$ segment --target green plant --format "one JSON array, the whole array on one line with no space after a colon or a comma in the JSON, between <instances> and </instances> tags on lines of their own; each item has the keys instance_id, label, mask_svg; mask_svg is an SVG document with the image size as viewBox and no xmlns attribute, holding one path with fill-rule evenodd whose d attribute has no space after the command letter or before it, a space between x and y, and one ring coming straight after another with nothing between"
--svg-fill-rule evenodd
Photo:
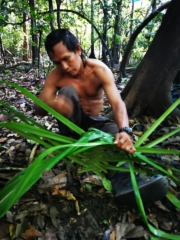
<instances>
[{"instance_id":1,"label":"green plant","mask_svg":"<svg viewBox=\"0 0 180 240\"><path fill-rule=\"evenodd\" d=\"M7 73L11 73L11 71L7 69L7 71L5 68L4 72Z\"/></svg>"},{"instance_id":2,"label":"green plant","mask_svg":"<svg viewBox=\"0 0 180 240\"><path fill-rule=\"evenodd\" d=\"M136 181L134 171L139 172L147 172L151 175L151 171L144 165L142 169L134 170L132 162L144 163L144 162L156 169L157 173L163 173L175 182L180 186L180 180L175 176L167 171L165 166L149 159L141 153L180 154L180 151L174 151L163 149L153 148L154 146L180 131L180 128L178 128L170 133L169 133L142 147L142 145L147 138L159 125L180 103L180 98L153 124L135 144L136 152L131 156L118 150L114 145L114 136L92 128L85 132L80 128L56 112L25 89L13 83L2 81L0 81L3 84L7 84L16 88L22 92L36 103L46 110L59 120L68 126L80 135L80 139L76 140L59 135L47 130L32 119L27 117L23 114L1 101L0 103L3 107L0 111L8 117L11 122L0 123L0 127L6 127L28 139L30 139L41 144L46 147L47 150L40 154L31 165L16 175L12 180L7 183L0 193L0 217L2 217L15 202L40 178L43 171L51 169L55 164L62 160L73 168L73 164L76 163L82 166L80 173L84 172L91 171L100 176L105 187L110 188L109 181L105 178L105 174L110 170L112 171L119 170L130 171L132 181L138 207L144 221L151 232L156 236L171 239L179 239L178 235L169 234L155 228L150 224L148 222ZM167 195L168 198L176 207L180 208L180 202L170 191ZM127 169L120 167L121 163L128 161L130 165L130 169ZM172 171L180 172L180 171L172 168ZM17 122L17 117L22 121ZM53 152L53 157L48 155Z\"/></svg>"}]
</instances>

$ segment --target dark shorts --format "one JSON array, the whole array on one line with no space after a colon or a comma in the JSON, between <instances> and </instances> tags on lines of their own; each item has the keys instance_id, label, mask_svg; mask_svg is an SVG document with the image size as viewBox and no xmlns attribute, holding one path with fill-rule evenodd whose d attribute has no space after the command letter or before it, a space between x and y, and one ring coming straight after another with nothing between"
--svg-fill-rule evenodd
<instances>
[{"instance_id":1,"label":"dark shorts","mask_svg":"<svg viewBox=\"0 0 180 240\"><path fill-rule=\"evenodd\" d=\"M74 107L73 112L69 119L71 121L81 128L86 131L91 127L101 130L105 132L114 134L118 133L118 128L115 122L101 115L95 116L91 116L85 113L80 105L79 101L79 97L76 90L73 86L67 86L62 88L61 88L58 93L59 95L63 95L70 99L73 103ZM67 136L76 136L76 133L75 133L69 128L65 125L59 121L58 122L60 134Z\"/></svg>"},{"instance_id":2,"label":"dark shorts","mask_svg":"<svg viewBox=\"0 0 180 240\"><path fill-rule=\"evenodd\" d=\"M74 107L73 112L69 119L71 121L77 125L81 128L86 131L91 127L101 130L108 133L115 134L119 131L117 126L115 122L101 115L95 116L91 116L85 113L81 107L79 102L79 98L77 92L75 88L71 86L67 86L62 88L61 88L58 93L59 95L63 95L70 99L73 103ZM69 128L65 125L59 121L58 122L60 134L70 137L77 138L80 136L74 132ZM122 178L126 178L128 176L129 178L129 174L128 172L124 172L118 171L117 175L119 176L115 175L114 181L117 181L117 177L118 177L118 181L121 182ZM127 163L126 165L125 163L124 167L128 167Z\"/></svg>"}]
</instances>

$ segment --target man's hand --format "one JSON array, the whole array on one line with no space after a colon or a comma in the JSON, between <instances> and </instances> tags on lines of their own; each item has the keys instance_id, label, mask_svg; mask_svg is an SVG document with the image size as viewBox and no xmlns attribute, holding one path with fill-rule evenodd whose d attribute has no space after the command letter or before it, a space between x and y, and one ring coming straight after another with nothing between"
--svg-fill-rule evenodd
<instances>
[{"instance_id":1,"label":"man's hand","mask_svg":"<svg viewBox=\"0 0 180 240\"><path fill-rule=\"evenodd\" d=\"M52 104L49 104L51 107L65 117L68 118L70 117L73 111L73 104L71 100L67 98L63 95L59 95L53 100Z\"/></svg>"},{"instance_id":2,"label":"man's hand","mask_svg":"<svg viewBox=\"0 0 180 240\"><path fill-rule=\"evenodd\" d=\"M134 147L130 137L128 133L124 132L120 132L122 133L118 133L116 134L114 143L118 146L117 147L126 152L131 154L135 152L137 150Z\"/></svg>"},{"instance_id":3,"label":"man's hand","mask_svg":"<svg viewBox=\"0 0 180 240\"><path fill-rule=\"evenodd\" d=\"M64 95L60 95L54 98L53 96L53 99L49 98L48 97L48 101L43 99L40 96L40 100L41 100L47 104L49 106L62 115L67 118L69 118L73 112L73 104L71 100L67 98ZM45 116L48 114L47 111L46 111L38 105L36 103L35 106L35 113L36 115Z\"/></svg>"}]
</instances>

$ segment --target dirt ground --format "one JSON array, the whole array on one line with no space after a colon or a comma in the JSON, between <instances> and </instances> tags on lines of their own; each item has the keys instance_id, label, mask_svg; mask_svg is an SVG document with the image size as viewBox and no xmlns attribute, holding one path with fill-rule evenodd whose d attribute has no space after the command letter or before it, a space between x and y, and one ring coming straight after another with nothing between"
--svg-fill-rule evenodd
<instances>
[{"instance_id":1,"label":"dirt ground","mask_svg":"<svg viewBox=\"0 0 180 240\"><path fill-rule=\"evenodd\" d=\"M0 219L0 240L20 239L49 240L95 240L146 239L150 239L150 234L137 209L126 206L117 206L114 201L113 193L108 191L103 188L101 180L96 176L91 173L79 174L65 165L64 163L59 163L54 168L49 171L44 173L39 181L10 209L4 217ZM36 147L34 158L40 154L44 149L40 146L32 142L5 128L0 128L0 188L2 189L6 182L10 179L23 168L27 167L32 150ZM180 212L166 198L161 201L156 202L150 206L146 206L146 212L149 222L154 226L168 233L180 234ZM33 103L18 91L12 88L0 85L0 99L22 111L26 115L31 117L54 132L58 131L56 122L51 116L39 118L33 114ZM36 95L44 82L44 72L37 77L37 73L33 70L27 73L21 72L14 69L9 72L1 74L0 79L11 81L23 86ZM143 117L140 119L132 119L131 123L138 123L135 132L135 141L142 133L155 120L152 118ZM179 156L154 156L169 164L173 164L178 168L180 167L179 160ZM153 136L153 138L162 135L171 128L176 127L179 123L166 122ZM179 149L179 134L168 141L164 142L164 146L171 149ZM169 186L178 196L179 190L174 182L169 181ZM0 122L7 121L7 117L0 113ZM105 98L104 109L108 108L108 104ZM118 87L122 90L124 87L123 83Z\"/></svg>"}]
</instances>

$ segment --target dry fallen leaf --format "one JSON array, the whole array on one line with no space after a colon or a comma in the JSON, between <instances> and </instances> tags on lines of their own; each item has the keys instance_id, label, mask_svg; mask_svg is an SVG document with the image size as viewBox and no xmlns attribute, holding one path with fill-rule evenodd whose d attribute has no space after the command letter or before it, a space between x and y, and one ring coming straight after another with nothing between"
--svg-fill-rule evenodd
<instances>
[{"instance_id":1,"label":"dry fallen leaf","mask_svg":"<svg viewBox=\"0 0 180 240\"><path fill-rule=\"evenodd\" d=\"M16 133L11 133L6 136L8 137L17 137L19 135Z\"/></svg>"},{"instance_id":2,"label":"dry fallen leaf","mask_svg":"<svg viewBox=\"0 0 180 240\"><path fill-rule=\"evenodd\" d=\"M10 155L13 150L15 150L15 147L14 146L10 146L10 149L9 147L6 153Z\"/></svg>"},{"instance_id":3,"label":"dry fallen leaf","mask_svg":"<svg viewBox=\"0 0 180 240\"><path fill-rule=\"evenodd\" d=\"M157 206L161 209L165 211L170 212L170 210L164 205L163 205L161 201L156 201L155 204Z\"/></svg>"},{"instance_id":4,"label":"dry fallen leaf","mask_svg":"<svg viewBox=\"0 0 180 240\"><path fill-rule=\"evenodd\" d=\"M55 195L60 194L68 200L72 200L75 201L76 199L72 193L70 191L66 190L58 190L58 194L57 192L57 188L55 188L55 192L52 193L52 195Z\"/></svg>"},{"instance_id":5,"label":"dry fallen leaf","mask_svg":"<svg viewBox=\"0 0 180 240\"><path fill-rule=\"evenodd\" d=\"M6 138L0 138L0 143L2 143L6 141L8 139Z\"/></svg>"},{"instance_id":6,"label":"dry fallen leaf","mask_svg":"<svg viewBox=\"0 0 180 240\"><path fill-rule=\"evenodd\" d=\"M56 207L55 206L51 206L49 211L52 223L57 230L59 226L59 222L60 224L59 219L58 217L57 217L59 213Z\"/></svg>"},{"instance_id":7,"label":"dry fallen leaf","mask_svg":"<svg viewBox=\"0 0 180 240\"><path fill-rule=\"evenodd\" d=\"M161 228L167 231L170 231L171 229L171 222L169 222L164 218L160 218L159 220L159 224Z\"/></svg>"},{"instance_id":8,"label":"dry fallen leaf","mask_svg":"<svg viewBox=\"0 0 180 240\"><path fill-rule=\"evenodd\" d=\"M28 226L29 224L29 229L26 230L24 234L23 232L21 235L23 239L30 240L34 240L34 238L40 237L43 235L41 233L32 226L31 225L29 222Z\"/></svg>"},{"instance_id":9,"label":"dry fallen leaf","mask_svg":"<svg viewBox=\"0 0 180 240\"><path fill-rule=\"evenodd\" d=\"M47 228L45 235L45 240L53 240L51 239L56 240L57 240L57 238L55 232L54 234L52 230L48 229Z\"/></svg>"},{"instance_id":10,"label":"dry fallen leaf","mask_svg":"<svg viewBox=\"0 0 180 240\"><path fill-rule=\"evenodd\" d=\"M129 211L128 210L127 216L128 214L128 221L129 223L133 223L136 219L136 214Z\"/></svg>"},{"instance_id":11,"label":"dry fallen leaf","mask_svg":"<svg viewBox=\"0 0 180 240\"><path fill-rule=\"evenodd\" d=\"M13 234L15 228L14 224L10 224L9 229L9 234L12 238Z\"/></svg>"},{"instance_id":12,"label":"dry fallen leaf","mask_svg":"<svg viewBox=\"0 0 180 240\"><path fill-rule=\"evenodd\" d=\"M65 187L67 183L67 179L66 174L64 171L63 173L61 173L57 175L53 178L52 179L50 182L50 186L52 184L56 184L56 186L54 187L58 188L56 187L60 188Z\"/></svg>"},{"instance_id":13,"label":"dry fallen leaf","mask_svg":"<svg viewBox=\"0 0 180 240\"><path fill-rule=\"evenodd\" d=\"M41 230L42 229L43 229L45 225L44 217L42 215L38 215L37 218L37 224Z\"/></svg>"},{"instance_id":14,"label":"dry fallen leaf","mask_svg":"<svg viewBox=\"0 0 180 240\"><path fill-rule=\"evenodd\" d=\"M137 131L133 131L133 134L138 136L142 136L143 132Z\"/></svg>"},{"instance_id":15,"label":"dry fallen leaf","mask_svg":"<svg viewBox=\"0 0 180 240\"><path fill-rule=\"evenodd\" d=\"M60 194L68 200L72 200L75 201L75 205L77 213L78 215L82 214L80 212L80 210L78 202L74 196L70 191L66 190L58 189L59 188L54 188L54 192L51 194L54 195Z\"/></svg>"},{"instance_id":16,"label":"dry fallen leaf","mask_svg":"<svg viewBox=\"0 0 180 240\"><path fill-rule=\"evenodd\" d=\"M114 230L110 235L110 240L116 240L116 235Z\"/></svg>"},{"instance_id":17,"label":"dry fallen leaf","mask_svg":"<svg viewBox=\"0 0 180 240\"><path fill-rule=\"evenodd\" d=\"M127 223L117 223L115 226L115 228L116 240L121 240L125 233L126 229L127 228L129 224Z\"/></svg>"},{"instance_id":18,"label":"dry fallen leaf","mask_svg":"<svg viewBox=\"0 0 180 240\"><path fill-rule=\"evenodd\" d=\"M100 176L95 175L91 175L81 181L84 183L89 183L97 185L102 186L102 178L98 177Z\"/></svg>"},{"instance_id":19,"label":"dry fallen leaf","mask_svg":"<svg viewBox=\"0 0 180 240\"><path fill-rule=\"evenodd\" d=\"M12 223L13 223L13 222L14 218L13 220L14 217L12 212L11 211L7 211L6 213L6 217L9 222Z\"/></svg>"},{"instance_id":20,"label":"dry fallen leaf","mask_svg":"<svg viewBox=\"0 0 180 240\"><path fill-rule=\"evenodd\" d=\"M133 226L130 226L133 228L126 229L125 238L140 238L144 236L146 232L145 231L143 227L141 226L134 226L134 229Z\"/></svg>"},{"instance_id":21,"label":"dry fallen leaf","mask_svg":"<svg viewBox=\"0 0 180 240\"><path fill-rule=\"evenodd\" d=\"M156 215L154 214L151 214L147 215L148 220L158 229L159 226L158 225L157 218L156 220Z\"/></svg>"},{"instance_id":22,"label":"dry fallen leaf","mask_svg":"<svg viewBox=\"0 0 180 240\"><path fill-rule=\"evenodd\" d=\"M0 115L0 122L6 122L8 119L5 115L1 114Z\"/></svg>"}]
</instances>

